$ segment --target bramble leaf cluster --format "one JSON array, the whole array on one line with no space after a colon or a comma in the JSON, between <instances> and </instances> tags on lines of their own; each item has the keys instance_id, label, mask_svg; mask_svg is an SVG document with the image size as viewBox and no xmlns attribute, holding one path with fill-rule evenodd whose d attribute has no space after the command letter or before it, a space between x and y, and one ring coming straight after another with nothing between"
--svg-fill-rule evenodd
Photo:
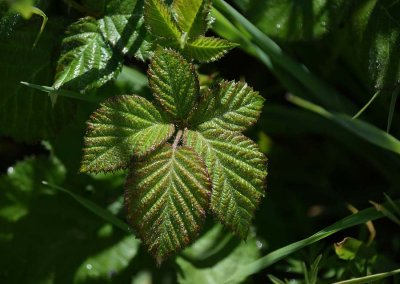
<instances>
[{"instance_id":1,"label":"bramble leaf cluster","mask_svg":"<svg viewBox=\"0 0 400 284\"><path fill-rule=\"evenodd\" d=\"M189 59L194 59L203 62L209 62L218 60L230 50L238 45L237 44L218 38L204 36L211 23L211 18L210 13L212 0L196 0L192 1L180 0L174 0L170 8L161 0L146 0L145 3L144 13L145 21L151 34L155 36L157 41L161 46L173 48L177 50Z\"/></svg>"},{"instance_id":2,"label":"bramble leaf cluster","mask_svg":"<svg viewBox=\"0 0 400 284\"><path fill-rule=\"evenodd\" d=\"M199 232L207 214L210 210L218 220L242 238L246 238L254 212L264 192L264 184L266 176L265 157L258 149L255 143L241 133L256 122L262 109L264 99L245 83L222 81L212 88L205 87L200 88L197 74L193 65L185 60L178 52L170 49L160 49L155 52L148 71L149 85L156 101L152 103L141 97L133 95L118 96L105 101L89 120L81 171L86 172L106 172L118 169L129 169L125 192L125 203L128 213L128 220L147 248L160 262L168 256L182 249L192 242Z\"/></svg>"}]
</instances>

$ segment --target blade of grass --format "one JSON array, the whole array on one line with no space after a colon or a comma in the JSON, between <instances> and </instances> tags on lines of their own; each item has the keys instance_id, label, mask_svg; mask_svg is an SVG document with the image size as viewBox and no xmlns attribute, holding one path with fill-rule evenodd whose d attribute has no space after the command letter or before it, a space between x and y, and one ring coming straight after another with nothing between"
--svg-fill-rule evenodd
<instances>
[{"instance_id":1,"label":"blade of grass","mask_svg":"<svg viewBox=\"0 0 400 284\"><path fill-rule=\"evenodd\" d=\"M260 271L272 265L293 253L303 248L319 241L336 233L345 229L363 224L369 221L374 221L385 216L373 207L358 212L343 219L324 229L309 237L300 241L293 243L272 252L256 261L243 266L228 277L224 283L229 283L235 279L241 277L247 277ZM397 204L400 201L396 201Z\"/></svg>"},{"instance_id":2,"label":"blade of grass","mask_svg":"<svg viewBox=\"0 0 400 284\"><path fill-rule=\"evenodd\" d=\"M91 201L68 190L56 185L50 184L48 182L44 181L42 183L47 186L51 188L65 193L69 195L78 202L90 211L102 219L112 224L116 227L129 234L133 233L129 230L129 226L110 212Z\"/></svg>"},{"instance_id":3,"label":"blade of grass","mask_svg":"<svg viewBox=\"0 0 400 284\"><path fill-rule=\"evenodd\" d=\"M387 131L389 134L391 127L392 123L394 114L397 101L398 96L400 92L400 86L398 86L394 91L392 95L389 112L388 119L387 127Z\"/></svg>"},{"instance_id":4,"label":"blade of grass","mask_svg":"<svg viewBox=\"0 0 400 284\"><path fill-rule=\"evenodd\" d=\"M353 119L356 119L364 113L364 112L372 103L378 96L380 93L380 91L378 90L367 103L357 114L353 116Z\"/></svg>"},{"instance_id":5,"label":"blade of grass","mask_svg":"<svg viewBox=\"0 0 400 284\"><path fill-rule=\"evenodd\" d=\"M64 97L75 99L87 102L93 103L97 103L101 102L101 99L93 96L85 96L81 94L72 91L57 89L53 88L55 87L44 86L33 84L26 82L20 82L21 84L34 89L50 94L58 95Z\"/></svg>"},{"instance_id":6,"label":"blade of grass","mask_svg":"<svg viewBox=\"0 0 400 284\"><path fill-rule=\"evenodd\" d=\"M354 120L349 116L342 114L338 113L330 112L323 108L317 105L293 95L288 95L288 100L293 103L303 108L318 114L340 125L348 130L352 132L356 135L380 147L398 154L400 154L400 141L396 139L396 138L376 127L360 120Z\"/></svg>"},{"instance_id":7,"label":"blade of grass","mask_svg":"<svg viewBox=\"0 0 400 284\"><path fill-rule=\"evenodd\" d=\"M400 273L400 269L396 269L398 270L395 270L388 272L376 274L364 277L357 278L344 281L337 282L334 284L356 284L371 283L375 281L381 280L388 277L395 275Z\"/></svg>"},{"instance_id":8,"label":"blade of grass","mask_svg":"<svg viewBox=\"0 0 400 284\"><path fill-rule=\"evenodd\" d=\"M309 71L304 65L297 62L289 56L272 40L232 7L223 0L214 0L214 16L217 22L221 19L217 18L222 14L227 15L231 21L242 33L247 39L259 46L262 50L272 61L299 81L311 92L317 101L326 107L346 112L350 111L353 112L355 108L350 101L340 94L330 86L325 83ZM221 13L215 13L216 9ZM273 73L274 69L270 69Z\"/></svg>"},{"instance_id":9,"label":"blade of grass","mask_svg":"<svg viewBox=\"0 0 400 284\"><path fill-rule=\"evenodd\" d=\"M33 48L36 47L37 44L42 34L47 23L48 19L47 15L40 9L36 7L31 7L31 9L32 13L37 15L43 18L40 30L37 36L33 45Z\"/></svg>"}]
</instances>

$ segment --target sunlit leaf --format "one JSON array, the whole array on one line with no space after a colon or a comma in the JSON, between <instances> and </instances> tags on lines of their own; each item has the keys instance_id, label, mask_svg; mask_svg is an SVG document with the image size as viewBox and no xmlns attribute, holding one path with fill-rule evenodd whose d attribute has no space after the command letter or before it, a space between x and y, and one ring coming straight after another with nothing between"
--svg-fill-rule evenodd
<instances>
[{"instance_id":1,"label":"sunlit leaf","mask_svg":"<svg viewBox=\"0 0 400 284\"><path fill-rule=\"evenodd\" d=\"M217 38L200 36L194 40L187 43L183 51L187 58L193 58L201 62L208 62L215 61L219 59L225 55L228 51L239 45L230 42L226 40Z\"/></svg>"},{"instance_id":2,"label":"sunlit leaf","mask_svg":"<svg viewBox=\"0 0 400 284\"><path fill-rule=\"evenodd\" d=\"M256 144L244 136L240 133L226 131L220 129L211 129L199 132L190 130L185 133L185 142L196 150L204 159L211 177L213 188L211 199L211 209L218 219L225 225L233 230L239 237L244 238L247 236L254 213L264 193L264 184L267 173L266 168L266 158L259 150Z\"/></svg>"},{"instance_id":3,"label":"sunlit leaf","mask_svg":"<svg viewBox=\"0 0 400 284\"><path fill-rule=\"evenodd\" d=\"M86 91L92 88L99 87L115 77L120 72L122 59L120 55L114 52L109 45L105 42L98 26L97 21L91 18L84 18L70 26L62 43L62 53L58 63L56 79L54 85L55 88L62 88L80 91Z\"/></svg>"},{"instance_id":4,"label":"sunlit leaf","mask_svg":"<svg viewBox=\"0 0 400 284\"><path fill-rule=\"evenodd\" d=\"M217 87L211 90L207 90L203 92L199 105L195 111L192 118L191 123L201 130L212 128L218 128L226 130L239 131L243 131L255 123L259 117L263 106L264 100L260 95L245 83L241 82L227 81L221 81Z\"/></svg>"},{"instance_id":5,"label":"sunlit leaf","mask_svg":"<svg viewBox=\"0 0 400 284\"><path fill-rule=\"evenodd\" d=\"M126 184L125 202L128 212L128 220L140 237L148 249L152 253L159 263L169 255L186 247L197 235L205 218L206 211L208 206L211 183L204 162L192 149L180 146L175 149L170 145L166 145L134 165Z\"/></svg>"},{"instance_id":6,"label":"sunlit leaf","mask_svg":"<svg viewBox=\"0 0 400 284\"><path fill-rule=\"evenodd\" d=\"M142 97L125 95L112 98L103 103L100 109L96 111L88 122L88 129L85 139L85 145L81 171L86 172L96 172L109 171L127 167L133 156L142 156L155 149L169 139L173 133L175 125L165 122L159 112L152 104Z\"/></svg>"},{"instance_id":7,"label":"sunlit leaf","mask_svg":"<svg viewBox=\"0 0 400 284\"><path fill-rule=\"evenodd\" d=\"M145 0L144 15L146 24L153 35L164 38L168 38L176 42L179 42L181 37L181 32L178 27L177 24L173 18L168 6L165 4L163 0Z\"/></svg>"},{"instance_id":8,"label":"sunlit leaf","mask_svg":"<svg viewBox=\"0 0 400 284\"><path fill-rule=\"evenodd\" d=\"M170 50L158 50L154 56L148 71L149 79L149 85L155 96L167 112L173 117L179 120L183 120L187 118L198 98L199 90L199 82L193 65L189 63L177 52Z\"/></svg>"},{"instance_id":9,"label":"sunlit leaf","mask_svg":"<svg viewBox=\"0 0 400 284\"><path fill-rule=\"evenodd\" d=\"M172 9L175 14L177 22L182 32L185 33L187 38L195 38L199 36L204 35L208 27L209 21L209 17L211 6L211 0L194 0L190 1L184 0L175 0L172 5Z\"/></svg>"},{"instance_id":10,"label":"sunlit leaf","mask_svg":"<svg viewBox=\"0 0 400 284\"><path fill-rule=\"evenodd\" d=\"M107 3L104 17L99 20L99 26L102 34L109 43L123 54L128 54L136 57L142 60L148 58L150 50L152 49L152 43L148 40L149 36L144 25L143 10L143 0L115 0Z\"/></svg>"}]
</instances>

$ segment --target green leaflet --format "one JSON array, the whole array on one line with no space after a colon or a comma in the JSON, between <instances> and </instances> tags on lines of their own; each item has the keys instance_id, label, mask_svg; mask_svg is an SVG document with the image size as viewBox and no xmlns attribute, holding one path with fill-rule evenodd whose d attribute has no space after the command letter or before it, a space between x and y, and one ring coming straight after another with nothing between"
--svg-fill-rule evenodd
<instances>
[{"instance_id":1,"label":"green leaflet","mask_svg":"<svg viewBox=\"0 0 400 284\"><path fill-rule=\"evenodd\" d=\"M184 58L177 52L170 50L158 50L155 54L148 71L149 81L149 85L157 99L166 111L174 118L181 120L186 120L198 98L199 92L199 82L193 65L184 60Z\"/></svg>"},{"instance_id":2,"label":"green leaflet","mask_svg":"<svg viewBox=\"0 0 400 284\"><path fill-rule=\"evenodd\" d=\"M75 112L75 103L61 98L59 103L52 108L50 100L39 91L21 85L20 81L28 81L32 83L43 85L51 85L53 81L54 60L53 55L56 51L59 40L54 35L61 34L65 24L62 20L54 21L50 20L37 46L32 48L36 37L38 26L31 22L24 21L15 25L14 21L6 22L5 17L0 20L0 73L5 77L0 82L0 134L10 136L19 141L27 141L31 142L52 137L66 124L71 120ZM9 19L15 19L11 15Z\"/></svg>"},{"instance_id":3,"label":"green leaflet","mask_svg":"<svg viewBox=\"0 0 400 284\"><path fill-rule=\"evenodd\" d=\"M149 40L149 36L144 25L143 10L143 0L130 0L118 1L114 0L107 3L104 17L98 20L100 29L103 36L110 44L123 54L129 54L143 61L149 57L149 53L152 48L152 44Z\"/></svg>"},{"instance_id":4,"label":"green leaflet","mask_svg":"<svg viewBox=\"0 0 400 284\"><path fill-rule=\"evenodd\" d=\"M205 34L208 28L210 14L211 4L211 0L194 0L190 1L184 0L175 0L172 5L172 9L175 14L176 19L179 26L182 32L186 34L186 38L195 38Z\"/></svg>"},{"instance_id":5,"label":"green leaflet","mask_svg":"<svg viewBox=\"0 0 400 284\"><path fill-rule=\"evenodd\" d=\"M203 130L211 128L217 128L234 131L244 131L258 120L265 99L262 97L245 83L241 82L237 83L233 81L221 81L217 87L212 90L205 91L191 121L192 125L197 125L198 130Z\"/></svg>"},{"instance_id":6,"label":"green leaflet","mask_svg":"<svg viewBox=\"0 0 400 284\"><path fill-rule=\"evenodd\" d=\"M137 96L126 96L113 97L102 104L101 108L94 113L88 122L88 130L85 137L85 141L84 154L81 169L82 172L95 172L110 171L128 167L130 161L133 155L137 157L142 156L155 149L169 139L174 131L174 125L164 121L161 115L155 107L144 98Z\"/></svg>"},{"instance_id":7,"label":"green leaflet","mask_svg":"<svg viewBox=\"0 0 400 284\"><path fill-rule=\"evenodd\" d=\"M179 42L181 37L181 32L177 26L176 22L173 18L168 6L161 0L145 0L144 15L145 21L151 33L156 36L163 38L167 38L171 39L176 42Z\"/></svg>"},{"instance_id":8,"label":"green leaflet","mask_svg":"<svg viewBox=\"0 0 400 284\"><path fill-rule=\"evenodd\" d=\"M254 212L258 205L261 197L264 195L264 184L267 173L265 168L266 160L264 156L259 150L256 144L238 132L230 132L221 128L198 131L188 130L185 134L185 141L187 145L194 148L204 159L211 177L213 188L211 199L211 209L218 219L225 225L232 229L239 237L244 238L247 236L253 216Z\"/></svg>"},{"instance_id":9,"label":"green leaflet","mask_svg":"<svg viewBox=\"0 0 400 284\"><path fill-rule=\"evenodd\" d=\"M172 48L179 51L188 59L194 59L200 62L210 62L215 61L225 55L228 51L237 46L237 44L231 43L225 40L204 36L211 22L210 18L211 0L198 0L192 1L176 0L172 3L171 8L165 4L163 0L145 0L144 20L150 32L155 37L156 41L160 46Z\"/></svg>"},{"instance_id":10,"label":"green leaflet","mask_svg":"<svg viewBox=\"0 0 400 284\"><path fill-rule=\"evenodd\" d=\"M54 88L59 88L70 89L84 92L92 88L99 87L115 77L121 69L122 57L117 53L113 51L109 45L105 42L99 29L97 21L91 18L84 18L69 27L67 34L62 43L62 54L58 62L57 73Z\"/></svg>"},{"instance_id":11,"label":"green leaflet","mask_svg":"<svg viewBox=\"0 0 400 284\"><path fill-rule=\"evenodd\" d=\"M187 43L183 51L187 58L195 58L201 62L210 62L215 61L219 59L225 55L228 51L238 46L238 44L233 43L226 40L217 38L200 36L196 39Z\"/></svg>"},{"instance_id":12,"label":"green leaflet","mask_svg":"<svg viewBox=\"0 0 400 284\"><path fill-rule=\"evenodd\" d=\"M203 161L191 148L179 146L175 148L168 144L147 157L142 161L135 163L126 184L125 201L128 212L128 221L138 233L147 248L156 258L159 264L169 255L180 250L188 245L197 235L205 218L206 211L208 207L210 189L211 185L207 171Z\"/></svg>"}]
</instances>

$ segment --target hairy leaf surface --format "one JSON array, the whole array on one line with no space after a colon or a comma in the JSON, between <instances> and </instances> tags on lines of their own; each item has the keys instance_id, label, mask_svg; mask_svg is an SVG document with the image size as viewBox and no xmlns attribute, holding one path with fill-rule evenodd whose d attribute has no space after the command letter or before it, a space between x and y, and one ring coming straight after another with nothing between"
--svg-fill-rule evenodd
<instances>
[{"instance_id":1,"label":"hairy leaf surface","mask_svg":"<svg viewBox=\"0 0 400 284\"><path fill-rule=\"evenodd\" d=\"M199 36L204 35L207 30L209 22L209 17L211 6L211 0L194 0L190 1L184 0L175 0L172 5L172 9L175 14L176 19L179 26L182 32L186 34L186 38L195 38Z\"/></svg>"},{"instance_id":2,"label":"hairy leaf surface","mask_svg":"<svg viewBox=\"0 0 400 284\"><path fill-rule=\"evenodd\" d=\"M193 58L201 62L208 62L215 61L221 58L230 50L239 45L222 39L210 37L206 37L200 36L194 40L187 43L183 49L183 53L189 58Z\"/></svg>"},{"instance_id":3,"label":"hairy leaf surface","mask_svg":"<svg viewBox=\"0 0 400 284\"><path fill-rule=\"evenodd\" d=\"M149 84L156 98L167 112L175 118L181 120L187 118L199 96L199 82L193 65L189 63L177 52L170 50L158 50L154 56L148 72L149 78Z\"/></svg>"},{"instance_id":4,"label":"hairy leaf surface","mask_svg":"<svg viewBox=\"0 0 400 284\"><path fill-rule=\"evenodd\" d=\"M174 40L175 42L179 42L181 37L181 32L178 27L177 24L173 18L168 6L164 2L163 0L146 0L145 2L144 13L145 21L151 33L158 37L167 38Z\"/></svg>"},{"instance_id":5,"label":"hairy leaf surface","mask_svg":"<svg viewBox=\"0 0 400 284\"><path fill-rule=\"evenodd\" d=\"M174 125L165 122L158 110L148 101L142 97L125 95L112 98L103 103L100 109L95 112L88 122L88 129L85 139L85 145L81 171L86 172L93 172L110 171L128 167L130 161L133 155L137 157L142 156L155 149L169 139L174 131Z\"/></svg>"},{"instance_id":6,"label":"hairy leaf surface","mask_svg":"<svg viewBox=\"0 0 400 284\"><path fill-rule=\"evenodd\" d=\"M223 81L214 89L205 91L202 95L199 105L193 115L191 122L193 125L197 125L198 129L203 130L211 128L217 128L234 131L243 131L255 123L259 117L264 103L264 98L261 96L245 83L241 82L227 81Z\"/></svg>"},{"instance_id":7,"label":"hairy leaf surface","mask_svg":"<svg viewBox=\"0 0 400 284\"><path fill-rule=\"evenodd\" d=\"M132 0L116 1L114 0L109 2L106 7L106 15L101 19L99 19L99 26L103 36L111 45L119 50L123 54L128 54L142 60L148 58L152 46L144 23L143 12L143 0Z\"/></svg>"},{"instance_id":8,"label":"hairy leaf surface","mask_svg":"<svg viewBox=\"0 0 400 284\"><path fill-rule=\"evenodd\" d=\"M54 84L54 88L60 88L71 89L79 91L85 91L92 88L99 87L115 77L120 70L121 66L122 58L118 53L114 52L108 44L104 40L99 29L97 20L89 18L85 18L71 25L62 43L62 54L58 62L56 80Z\"/></svg>"},{"instance_id":9,"label":"hairy leaf surface","mask_svg":"<svg viewBox=\"0 0 400 284\"><path fill-rule=\"evenodd\" d=\"M238 0L233 1L241 7L246 17L264 32L270 36L283 40L295 41L312 40L320 38L324 35L338 28L339 24L347 14L348 9L354 0L336 0L332 1L328 0L271 0L267 1L251 0L246 1Z\"/></svg>"},{"instance_id":10,"label":"hairy leaf surface","mask_svg":"<svg viewBox=\"0 0 400 284\"><path fill-rule=\"evenodd\" d=\"M156 258L159 263L169 255L180 250L188 245L197 235L205 218L206 211L208 207L210 188L210 180L203 160L189 147L179 147L174 149L171 145L167 144L141 161L134 164L126 184L125 203L128 210L129 222L137 232L147 248Z\"/></svg>"},{"instance_id":11,"label":"hairy leaf surface","mask_svg":"<svg viewBox=\"0 0 400 284\"><path fill-rule=\"evenodd\" d=\"M393 91L400 81L400 51L399 47L400 43L400 2L392 0L367 0L357 4L351 23L351 35L352 44L347 55L349 62L357 68L361 68L361 79L364 80L371 89L379 89L388 92Z\"/></svg>"},{"instance_id":12,"label":"hairy leaf surface","mask_svg":"<svg viewBox=\"0 0 400 284\"><path fill-rule=\"evenodd\" d=\"M238 132L231 132L218 129L210 129L202 132L190 130L185 132L185 141L187 145L194 148L205 161L210 175L213 187L211 199L211 209L218 219L225 225L233 230L239 237L244 238L247 236L252 218L261 198L264 194L264 184L267 173L266 170L266 160L263 154L259 150L255 143Z\"/></svg>"},{"instance_id":13,"label":"hairy leaf surface","mask_svg":"<svg viewBox=\"0 0 400 284\"><path fill-rule=\"evenodd\" d=\"M4 75L0 83L0 135L6 135L20 141L36 141L52 137L66 124L72 119L75 112L75 104L70 100L60 98L59 103L52 108L51 103L47 96L39 91L24 86L19 82L24 81L42 85L52 85L54 73L53 55L57 49L59 41L56 35L61 34L64 27L63 21L59 20L55 22L50 20L36 48L32 49L36 37L38 26L30 22L15 23L15 18L13 23L0 21L0 74Z\"/></svg>"}]
</instances>

